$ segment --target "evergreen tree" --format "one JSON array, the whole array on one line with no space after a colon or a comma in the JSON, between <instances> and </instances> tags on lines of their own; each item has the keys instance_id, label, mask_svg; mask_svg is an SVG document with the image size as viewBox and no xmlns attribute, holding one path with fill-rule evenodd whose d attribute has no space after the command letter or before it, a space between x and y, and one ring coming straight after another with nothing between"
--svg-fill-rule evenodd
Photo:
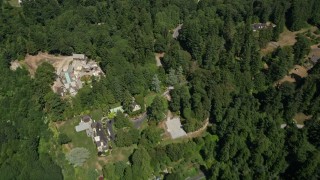
<instances>
[{"instance_id":1,"label":"evergreen tree","mask_svg":"<svg viewBox=\"0 0 320 180\"><path fill-rule=\"evenodd\" d=\"M159 96L156 96L153 101L150 107L149 107L147 112L150 119L158 121L162 120L165 116L166 110L166 106L165 99Z\"/></svg>"},{"instance_id":2,"label":"evergreen tree","mask_svg":"<svg viewBox=\"0 0 320 180\"><path fill-rule=\"evenodd\" d=\"M152 90L158 93L161 91L161 82L158 77L157 74L155 74L152 79L151 87L151 91Z\"/></svg>"}]
</instances>

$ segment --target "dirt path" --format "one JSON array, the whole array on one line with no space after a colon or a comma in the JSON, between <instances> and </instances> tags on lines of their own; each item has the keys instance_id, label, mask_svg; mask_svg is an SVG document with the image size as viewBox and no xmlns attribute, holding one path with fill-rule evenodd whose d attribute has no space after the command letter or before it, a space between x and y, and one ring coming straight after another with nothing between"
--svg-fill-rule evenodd
<instances>
[{"instance_id":1,"label":"dirt path","mask_svg":"<svg viewBox=\"0 0 320 180\"><path fill-rule=\"evenodd\" d=\"M204 125L202 127L195 131L187 133L187 137L189 138L193 138L198 137L206 130L209 124L209 118L207 118Z\"/></svg>"},{"instance_id":2,"label":"dirt path","mask_svg":"<svg viewBox=\"0 0 320 180\"><path fill-rule=\"evenodd\" d=\"M165 54L164 52L162 53L155 53L156 64L158 68L159 67L163 65L162 64L160 58L163 58Z\"/></svg>"},{"instance_id":3,"label":"dirt path","mask_svg":"<svg viewBox=\"0 0 320 180\"><path fill-rule=\"evenodd\" d=\"M179 24L174 30L173 28L173 32L172 37L175 39L177 39L179 35L179 30L182 29L183 24Z\"/></svg>"},{"instance_id":4,"label":"dirt path","mask_svg":"<svg viewBox=\"0 0 320 180\"><path fill-rule=\"evenodd\" d=\"M170 87L167 87L166 91L161 95L164 97L169 101L171 101L171 98L170 91L174 88L170 89Z\"/></svg>"}]
</instances>

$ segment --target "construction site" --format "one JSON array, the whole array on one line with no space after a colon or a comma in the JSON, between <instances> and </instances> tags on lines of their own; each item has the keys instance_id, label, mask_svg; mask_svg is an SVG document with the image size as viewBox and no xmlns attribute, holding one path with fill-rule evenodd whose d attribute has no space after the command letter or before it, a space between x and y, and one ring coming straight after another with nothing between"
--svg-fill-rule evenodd
<instances>
[{"instance_id":1,"label":"construction site","mask_svg":"<svg viewBox=\"0 0 320 180\"><path fill-rule=\"evenodd\" d=\"M34 56L30 55L27 55L24 61L20 61L20 65L18 67L17 62L19 61L13 61L11 69L14 70L21 65L25 66L29 71L31 76L33 77L35 73L37 68L44 62L48 62L54 67L56 71L57 77L51 89L56 93L62 96L69 96L67 95L75 96L79 90L83 87L84 83L90 83L92 78L92 77L99 78L104 74L98 63L94 61L89 59L83 54L74 54L71 56L59 56L51 55L47 53L40 53Z\"/></svg>"},{"instance_id":2,"label":"construction site","mask_svg":"<svg viewBox=\"0 0 320 180\"><path fill-rule=\"evenodd\" d=\"M92 60L88 60L86 56L82 54L73 54L72 59L72 60L68 65L64 66L60 69L57 69L57 72L56 72L58 76L53 86L53 91L61 95L62 96L69 95L74 96L77 94L78 90L82 88L84 83L86 82L90 82L91 81L91 77L95 77L99 78L103 73L103 72L96 62Z\"/></svg>"}]
</instances>

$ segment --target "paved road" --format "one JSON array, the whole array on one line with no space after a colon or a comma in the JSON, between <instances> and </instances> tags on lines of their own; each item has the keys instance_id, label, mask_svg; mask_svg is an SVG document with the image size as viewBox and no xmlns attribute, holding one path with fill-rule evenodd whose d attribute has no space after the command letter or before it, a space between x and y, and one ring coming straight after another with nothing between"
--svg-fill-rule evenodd
<instances>
[{"instance_id":1,"label":"paved road","mask_svg":"<svg viewBox=\"0 0 320 180\"><path fill-rule=\"evenodd\" d=\"M147 115L145 112L144 114L137 118L131 121L134 123L134 127L138 129L138 127L139 129L141 125L144 121L145 119L146 121Z\"/></svg>"}]
</instances>

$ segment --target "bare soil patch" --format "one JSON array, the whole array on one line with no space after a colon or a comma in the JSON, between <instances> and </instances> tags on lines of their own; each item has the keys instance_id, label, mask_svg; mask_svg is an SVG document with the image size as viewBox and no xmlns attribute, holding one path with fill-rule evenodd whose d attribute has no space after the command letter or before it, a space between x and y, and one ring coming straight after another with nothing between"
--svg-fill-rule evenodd
<instances>
[{"instance_id":1,"label":"bare soil patch","mask_svg":"<svg viewBox=\"0 0 320 180\"><path fill-rule=\"evenodd\" d=\"M303 113L298 113L294 116L293 120L294 118L294 120L297 124L304 125L304 123L307 119L308 120L312 118L312 115L307 115Z\"/></svg>"},{"instance_id":2,"label":"bare soil patch","mask_svg":"<svg viewBox=\"0 0 320 180\"><path fill-rule=\"evenodd\" d=\"M294 78L288 75L285 76L285 77L278 81L278 84L281 84L285 82L295 83L296 81Z\"/></svg>"},{"instance_id":3,"label":"bare soil patch","mask_svg":"<svg viewBox=\"0 0 320 180\"><path fill-rule=\"evenodd\" d=\"M302 78L304 78L308 76L307 68L304 67L299 65L295 65L294 68L289 71L289 75L284 76L281 80L280 80L275 84L281 84L285 82L289 82L293 83L297 81L296 80L293 76L293 74L294 74Z\"/></svg>"},{"instance_id":4,"label":"bare soil patch","mask_svg":"<svg viewBox=\"0 0 320 180\"><path fill-rule=\"evenodd\" d=\"M99 162L96 162L95 165L96 169L100 171L102 170L102 167Z\"/></svg>"},{"instance_id":5,"label":"bare soil patch","mask_svg":"<svg viewBox=\"0 0 320 180\"><path fill-rule=\"evenodd\" d=\"M21 66L18 60L14 60L16 61L12 61L11 64L10 69L14 71L18 69L19 68L21 68Z\"/></svg>"},{"instance_id":6,"label":"bare soil patch","mask_svg":"<svg viewBox=\"0 0 320 180\"><path fill-rule=\"evenodd\" d=\"M318 29L315 27L311 27L309 28L305 28L298 31L293 32L286 29L280 34L279 39L277 42L273 41L269 42L265 48L261 49L262 56L263 55L265 55L274 51L277 47L292 46L296 43L296 38L297 34L307 32L305 31L311 30L312 33Z\"/></svg>"},{"instance_id":7,"label":"bare soil patch","mask_svg":"<svg viewBox=\"0 0 320 180\"><path fill-rule=\"evenodd\" d=\"M293 73L301 77L302 78L304 78L308 76L308 73L306 68L302 66L298 65L295 65L293 69L289 72L289 74L293 74Z\"/></svg>"},{"instance_id":8,"label":"bare soil patch","mask_svg":"<svg viewBox=\"0 0 320 180\"><path fill-rule=\"evenodd\" d=\"M158 68L159 67L163 65L162 64L160 58L163 58L165 54L164 52L160 53L155 53L156 64Z\"/></svg>"},{"instance_id":9,"label":"bare soil patch","mask_svg":"<svg viewBox=\"0 0 320 180\"><path fill-rule=\"evenodd\" d=\"M32 55L28 55L26 56L24 61L21 62L27 67L32 77L34 74L39 65L40 65L44 62L47 62L53 65L57 71L57 73L61 72L62 70L63 69L68 67L69 63L73 60L72 56L59 56L51 55L47 53L39 53L39 54L34 56Z\"/></svg>"},{"instance_id":10,"label":"bare soil patch","mask_svg":"<svg viewBox=\"0 0 320 180\"><path fill-rule=\"evenodd\" d=\"M320 48L318 47L320 44L315 44L317 45L312 45L311 48L311 50L308 56L310 58L314 56L319 57L320 57Z\"/></svg>"}]
</instances>

